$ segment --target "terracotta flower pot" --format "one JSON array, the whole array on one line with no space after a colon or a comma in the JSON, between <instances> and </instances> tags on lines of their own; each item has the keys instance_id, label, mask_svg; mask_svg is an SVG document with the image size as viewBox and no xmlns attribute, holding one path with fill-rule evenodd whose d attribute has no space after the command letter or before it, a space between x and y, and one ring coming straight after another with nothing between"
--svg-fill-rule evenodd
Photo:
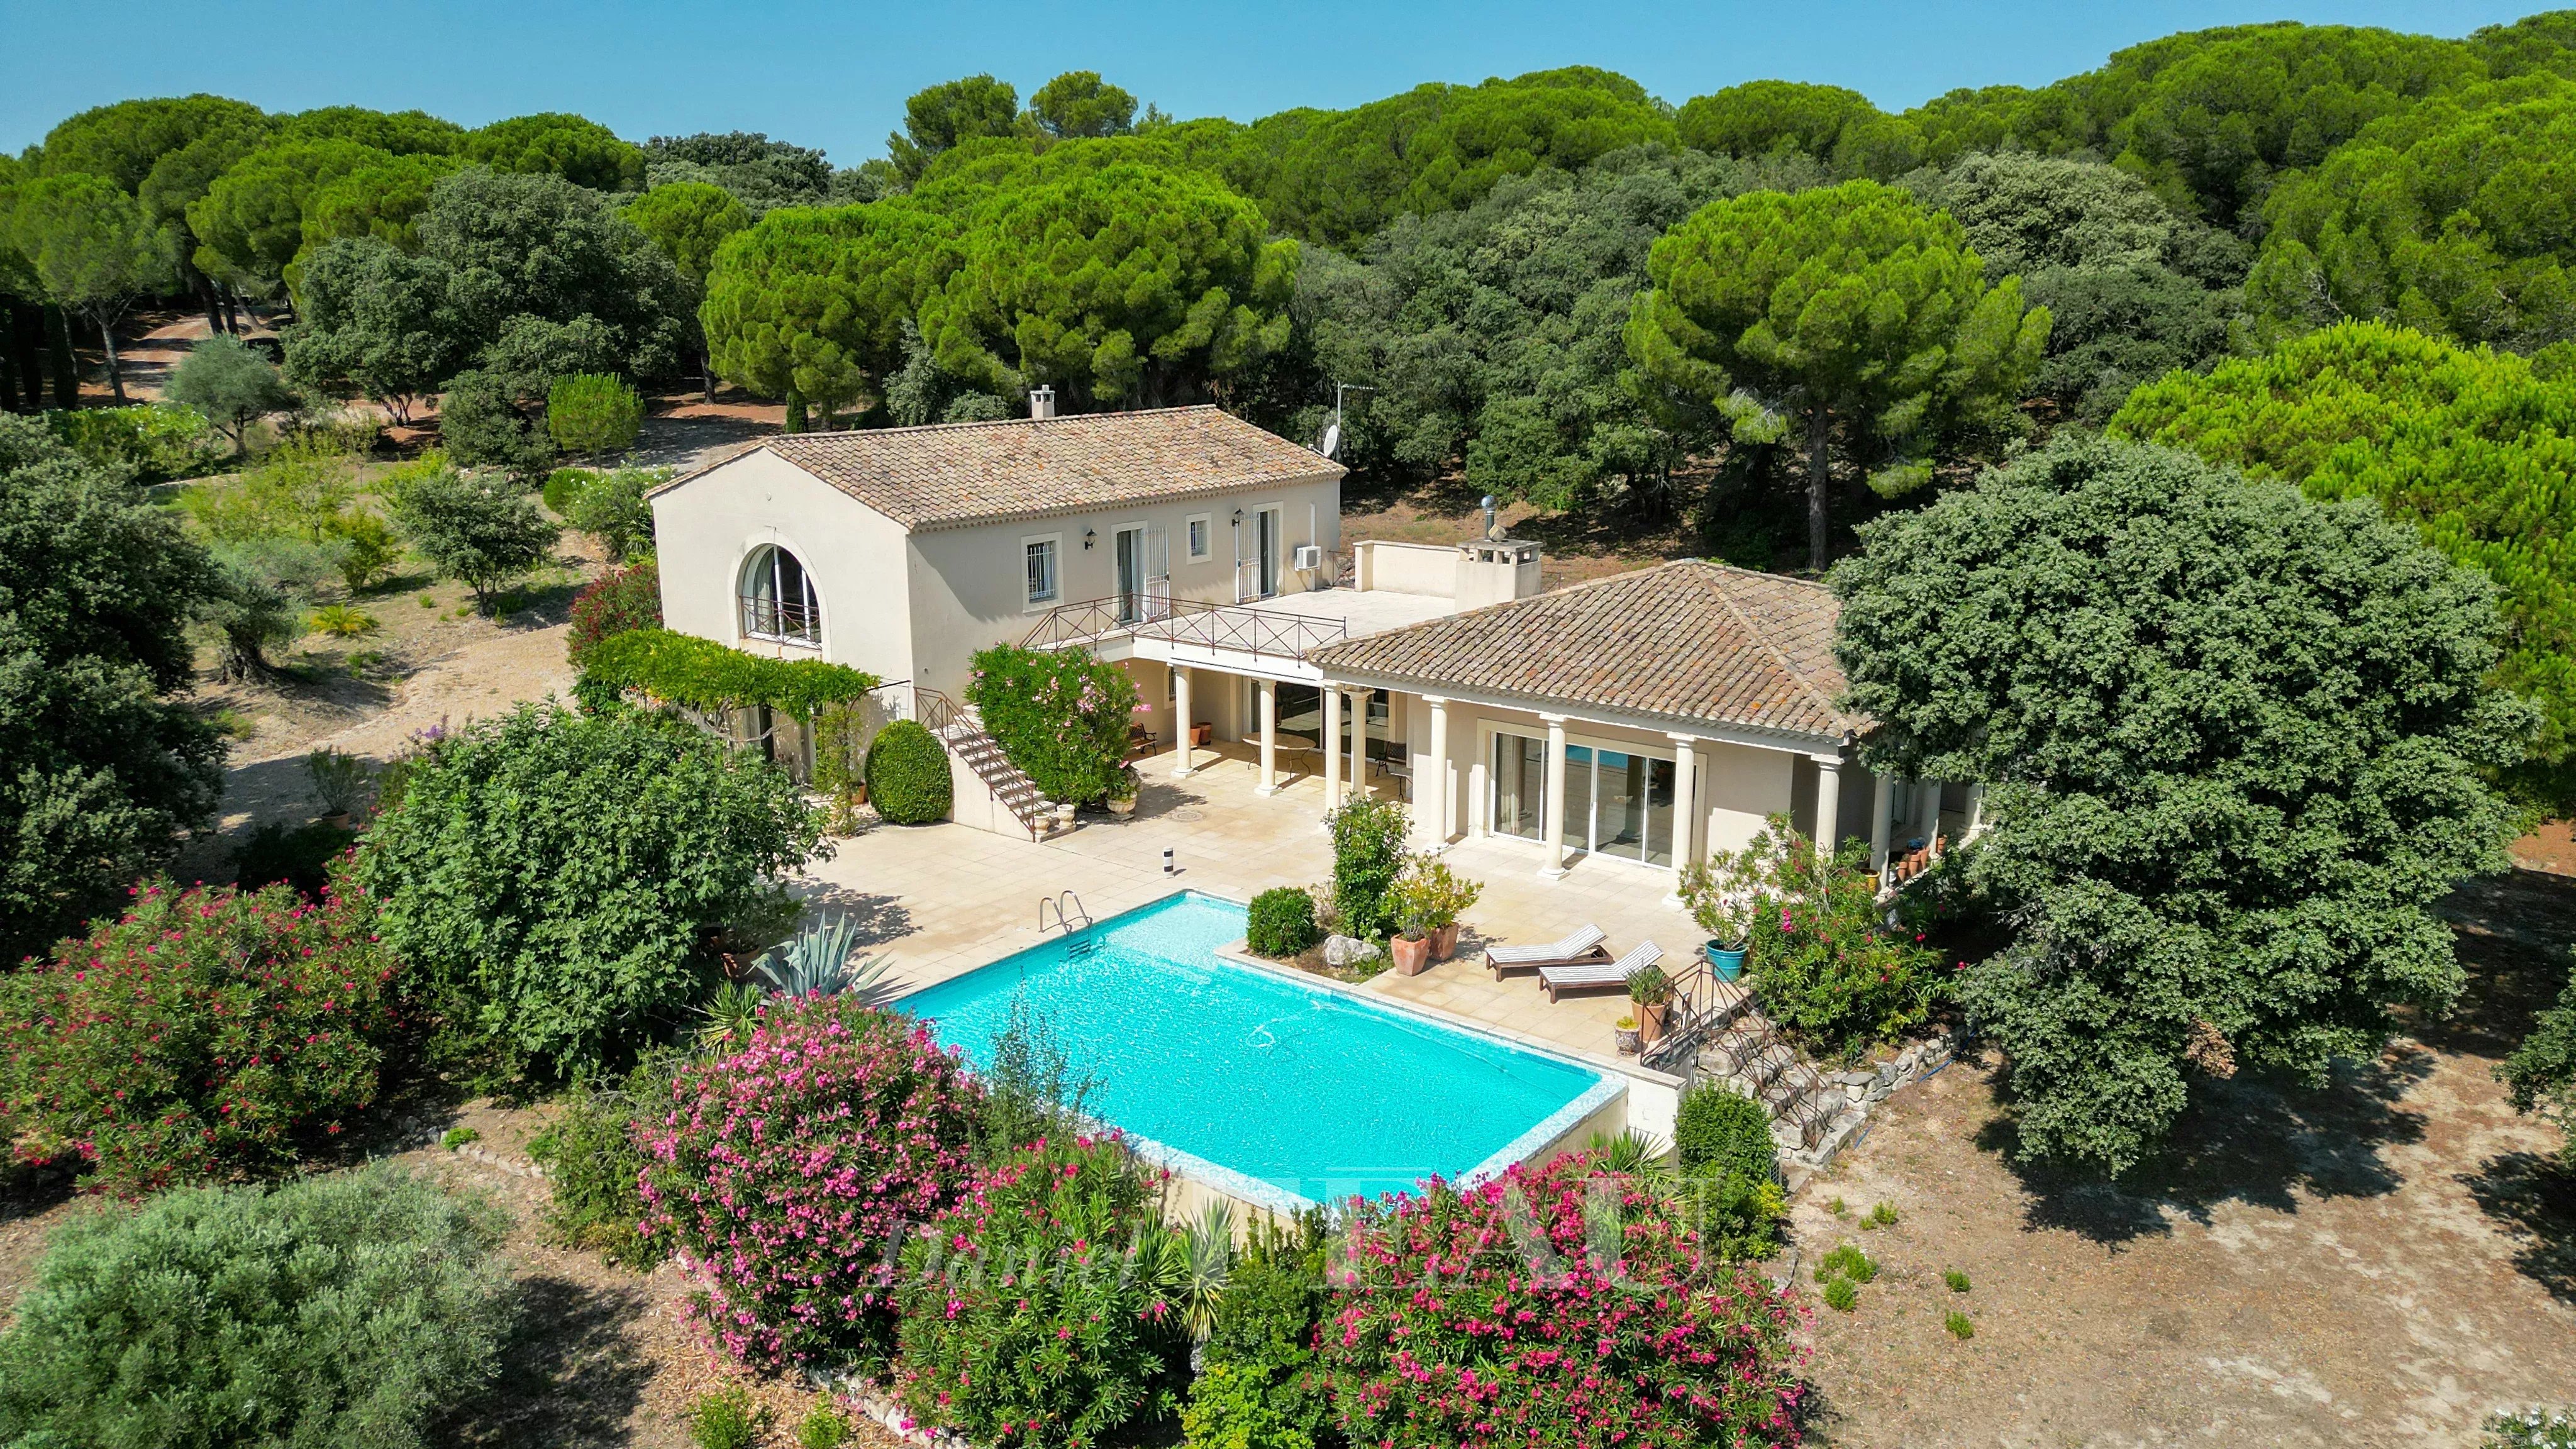
<instances>
[{"instance_id":1,"label":"terracotta flower pot","mask_svg":"<svg viewBox=\"0 0 2576 1449\"><path fill-rule=\"evenodd\" d=\"M1413 939L1398 935L1389 942L1395 969L1401 974L1407 976L1417 975L1427 968L1431 958L1433 942L1429 936Z\"/></svg>"},{"instance_id":2,"label":"terracotta flower pot","mask_svg":"<svg viewBox=\"0 0 2576 1449\"><path fill-rule=\"evenodd\" d=\"M1430 934L1431 959L1442 962L1451 959L1455 956L1460 928L1458 923L1454 922L1434 929Z\"/></svg>"},{"instance_id":3,"label":"terracotta flower pot","mask_svg":"<svg viewBox=\"0 0 2576 1449\"><path fill-rule=\"evenodd\" d=\"M1639 1022L1639 1034L1641 1046L1650 1046L1661 1039L1664 1033L1666 1006L1636 1003L1635 1013Z\"/></svg>"}]
</instances>

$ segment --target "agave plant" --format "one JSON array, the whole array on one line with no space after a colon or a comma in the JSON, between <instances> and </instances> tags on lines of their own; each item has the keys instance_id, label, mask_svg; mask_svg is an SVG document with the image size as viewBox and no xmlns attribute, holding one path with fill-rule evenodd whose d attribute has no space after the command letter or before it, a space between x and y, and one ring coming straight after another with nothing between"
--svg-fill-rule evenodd
<instances>
[{"instance_id":1,"label":"agave plant","mask_svg":"<svg viewBox=\"0 0 2576 1449\"><path fill-rule=\"evenodd\" d=\"M807 995L848 993L857 995L864 1005L879 1005L893 996L891 985L885 978L889 963L884 957L856 957L861 932L850 916L843 915L812 925L763 952L754 963L754 971L775 994L801 998Z\"/></svg>"},{"instance_id":2,"label":"agave plant","mask_svg":"<svg viewBox=\"0 0 2576 1449\"><path fill-rule=\"evenodd\" d=\"M1668 1146L1658 1137L1632 1129L1624 1129L1617 1134L1595 1133L1586 1146L1598 1155L1596 1165L1602 1170L1631 1176L1650 1189L1668 1186L1673 1174L1668 1159Z\"/></svg>"},{"instance_id":3,"label":"agave plant","mask_svg":"<svg viewBox=\"0 0 2576 1449\"><path fill-rule=\"evenodd\" d=\"M696 1035L703 1046L717 1047L748 1039L759 1010L767 995L750 982L728 982L719 986L701 1010L705 1020Z\"/></svg>"},{"instance_id":4,"label":"agave plant","mask_svg":"<svg viewBox=\"0 0 2576 1449\"><path fill-rule=\"evenodd\" d=\"M1156 1287L1172 1305L1194 1344L1203 1344L1212 1333L1216 1309L1229 1281L1234 1253L1234 1222L1232 1205L1221 1199L1210 1199L1198 1219L1164 1236L1152 1272Z\"/></svg>"}]
</instances>

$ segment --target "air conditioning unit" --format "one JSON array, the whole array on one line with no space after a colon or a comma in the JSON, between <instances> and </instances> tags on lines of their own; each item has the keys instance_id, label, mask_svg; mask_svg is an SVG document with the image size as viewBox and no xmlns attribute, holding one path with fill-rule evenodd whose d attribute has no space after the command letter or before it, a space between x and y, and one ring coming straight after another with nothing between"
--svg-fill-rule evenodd
<instances>
[{"instance_id":1,"label":"air conditioning unit","mask_svg":"<svg viewBox=\"0 0 2576 1449\"><path fill-rule=\"evenodd\" d=\"M1320 569L1323 565L1322 550L1316 544L1298 545L1294 550L1292 568L1301 571L1311 571Z\"/></svg>"}]
</instances>

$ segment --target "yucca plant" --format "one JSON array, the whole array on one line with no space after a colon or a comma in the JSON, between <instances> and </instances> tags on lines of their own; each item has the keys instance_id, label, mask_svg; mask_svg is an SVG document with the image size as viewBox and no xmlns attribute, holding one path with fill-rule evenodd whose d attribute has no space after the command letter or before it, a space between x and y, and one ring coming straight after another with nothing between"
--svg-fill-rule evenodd
<instances>
[{"instance_id":1,"label":"yucca plant","mask_svg":"<svg viewBox=\"0 0 2576 1449\"><path fill-rule=\"evenodd\" d=\"M842 915L812 925L763 952L754 963L754 971L775 994L799 998L817 994L855 994L865 1006L881 1005L892 997L891 984L884 979L889 963L885 957L856 957L861 932L851 916Z\"/></svg>"},{"instance_id":2,"label":"yucca plant","mask_svg":"<svg viewBox=\"0 0 2576 1449\"><path fill-rule=\"evenodd\" d=\"M1660 1138L1634 1129L1624 1129L1617 1134L1595 1133L1586 1146L1597 1155L1597 1166L1605 1171L1633 1176L1650 1185L1668 1185L1675 1175L1668 1159L1669 1148Z\"/></svg>"},{"instance_id":3,"label":"yucca plant","mask_svg":"<svg viewBox=\"0 0 2576 1449\"><path fill-rule=\"evenodd\" d=\"M363 804L373 788L376 772L366 761L328 746L307 754L305 764L308 775L327 813L344 815L354 812Z\"/></svg>"},{"instance_id":4,"label":"yucca plant","mask_svg":"<svg viewBox=\"0 0 2576 1449\"><path fill-rule=\"evenodd\" d=\"M1199 1218L1165 1237L1152 1268L1157 1287L1176 1310L1194 1345L1204 1343L1212 1333L1216 1308L1229 1282L1234 1253L1234 1222L1232 1205L1220 1198L1207 1201Z\"/></svg>"},{"instance_id":5,"label":"yucca plant","mask_svg":"<svg viewBox=\"0 0 2576 1449\"><path fill-rule=\"evenodd\" d=\"M728 982L719 986L700 1010L704 1020L697 1032L699 1043L709 1047L721 1047L734 1042L748 1040L759 1009L768 996L752 982Z\"/></svg>"},{"instance_id":6,"label":"yucca plant","mask_svg":"<svg viewBox=\"0 0 2576 1449\"><path fill-rule=\"evenodd\" d=\"M375 631L379 626L378 618L363 610L346 604L333 604L314 609L310 621L312 628L321 633L342 638L356 637Z\"/></svg>"}]
</instances>

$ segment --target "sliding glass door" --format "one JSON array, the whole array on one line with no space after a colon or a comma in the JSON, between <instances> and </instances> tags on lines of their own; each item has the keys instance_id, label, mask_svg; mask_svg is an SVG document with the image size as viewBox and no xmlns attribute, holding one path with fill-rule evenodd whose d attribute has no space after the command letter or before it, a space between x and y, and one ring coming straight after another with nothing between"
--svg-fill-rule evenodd
<instances>
[{"instance_id":1,"label":"sliding glass door","mask_svg":"<svg viewBox=\"0 0 2576 1449\"><path fill-rule=\"evenodd\" d=\"M1603 854L1660 866L1672 865L1675 773L1673 760L1570 743L1566 748L1564 799L1556 803L1568 854ZM1499 732L1494 739L1493 815L1495 832L1533 840L1544 839L1547 802L1545 798L1545 741L1534 737Z\"/></svg>"}]
</instances>

